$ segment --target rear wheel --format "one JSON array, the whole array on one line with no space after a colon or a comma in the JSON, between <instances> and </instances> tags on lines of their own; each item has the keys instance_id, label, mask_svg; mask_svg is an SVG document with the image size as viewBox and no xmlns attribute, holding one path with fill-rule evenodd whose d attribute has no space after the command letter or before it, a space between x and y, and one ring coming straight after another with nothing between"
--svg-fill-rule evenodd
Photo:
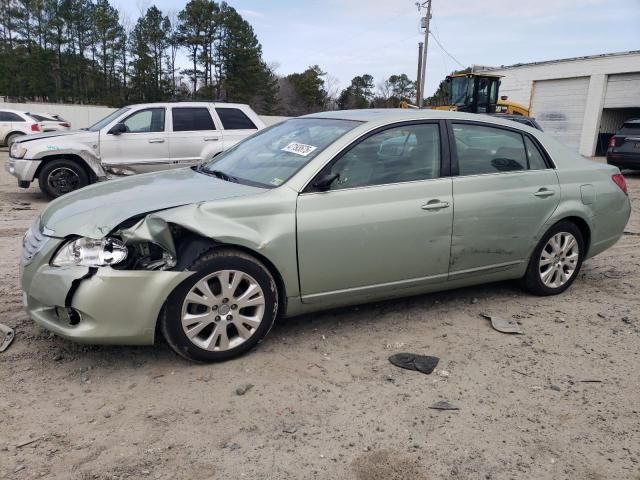
<instances>
[{"instance_id":1,"label":"rear wheel","mask_svg":"<svg viewBox=\"0 0 640 480\"><path fill-rule=\"evenodd\" d=\"M161 329L168 343L176 353L192 361L203 362L223 361L240 355L256 346L268 333L277 316L278 298L277 288L272 276L262 263L250 255L231 249L219 248L202 255L187 269L197 272L172 292L168 299L161 321Z\"/></svg>"},{"instance_id":2,"label":"rear wheel","mask_svg":"<svg viewBox=\"0 0 640 480\"><path fill-rule=\"evenodd\" d=\"M565 221L557 224L550 228L540 241L533 253L526 273L523 279L524 288L533 294L544 296L562 293L574 282L580 270L586 250L582 233L574 223Z\"/></svg>"},{"instance_id":3,"label":"rear wheel","mask_svg":"<svg viewBox=\"0 0 640 480\"><path fill-rule=\"evenodd\" d=\"M89 184L89 178L84 168L75 161L68 159L57 159L46 162L40 172L38 178L40 190L51 198L55 198L79 189Z\"/></svg>"}]
</instances>

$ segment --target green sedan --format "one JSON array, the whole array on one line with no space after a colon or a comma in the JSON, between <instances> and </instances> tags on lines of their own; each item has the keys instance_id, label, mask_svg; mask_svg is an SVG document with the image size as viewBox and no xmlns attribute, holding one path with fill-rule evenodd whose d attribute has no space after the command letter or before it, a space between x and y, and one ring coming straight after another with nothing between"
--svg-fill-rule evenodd
<instances>
[{"instance_id":1,"label":"green sedan","mask_svg":"<svg viewBox=\"0 0 640 480\"><path fill-rule=\"evenodd\" d=\"M631 213L625 182L617 168L587 160L538 130L497 118L443 111L362 110L320 113L293 119L265 129L198 167L142 175L96 184L53 201L25 235L21 264L24 304L30 316L39 324L61 336L80 342L110 344L153 344L161 334L178 354L198 362L223 361L248 351L263 339L278 318L337 307L503 280L520 280L526 290L539 296L563 293L576 279L583 261L609 248L620 238Z\"/></svg>"}]
</instances>

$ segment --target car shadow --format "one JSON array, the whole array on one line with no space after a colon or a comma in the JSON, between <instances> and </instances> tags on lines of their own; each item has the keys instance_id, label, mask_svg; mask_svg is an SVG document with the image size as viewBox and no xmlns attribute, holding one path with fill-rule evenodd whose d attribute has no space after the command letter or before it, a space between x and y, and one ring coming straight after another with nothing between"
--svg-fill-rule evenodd
<instances>
[{"instance_id":1,"label":"car shadow","mask_svg":"<svg viewBox=\"0 0 640 480\"><path fill-rule=\"evenodd\" d=\"M342 328L356 327L359 322L363 321L376 324L383 323L389 320L387 315L404 311L408 312L427 311L437 305L445 309L456 307L466 304L472 305L482 299L488 300L501 298L512 297L517 294L526 295L514 281L505 281L424 294L389 300L361 304L353 306L336 308L289 318L279 319L273 329L276 334L285 335L302 333L311 328L333 329L339 325ZM265 343L270 341L268 336ZM482 308L478 307L478 313Z\"/></svg>"},{"instance_id":2,"label":"car shadow","mask_svg":"<svg viewBox=\"0 0 640 480\"><path fill-rule=\"evenodd\" d=\"M460 308L481 301L498 301L518 295L527 295L520 290L515 282L500 282L496 283L420 295L333 309L289 318L279 319L270 333L258 347L239 358L225 363L230 364L242 359L244 364L252 359L262 362L264 357L257 352L269 356L269 352L284 353L282 342L282 338L303 338L323 332L338 331L344 335L361 335L363 331L402 319L410 318L412 314L417 316L435 307L446 310ZM43 337L42 342L46 344L38 347L42 356L55 362L48 363L50 367L68 368L63 364L70 362L98 367L113 368L117 365L118 370L136 369L146 365L155 369L197 366L175 354L160 336L154 346L117 346L83 345L55 336ZM389 317L395 314L404 314L396 319ZM477 312L481 312L482 308L478 305ZM362 328L363 324L367 325L366 330Z\"/></svg>"}]
</instances>

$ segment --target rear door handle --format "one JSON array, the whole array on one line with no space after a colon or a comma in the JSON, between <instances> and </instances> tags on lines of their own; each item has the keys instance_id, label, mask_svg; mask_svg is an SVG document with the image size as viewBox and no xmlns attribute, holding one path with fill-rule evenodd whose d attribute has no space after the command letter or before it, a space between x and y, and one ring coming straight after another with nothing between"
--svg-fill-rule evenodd
<instances>
[{"instance_id":1,"label":"rear door handle","mask_svg":"<svg viewBox=\"0 0 640 480\"><path fill-rule=\"evenodd\" d=\"M219 141L219 138L217 137L206 137L205 136L204 141Z\"/></svg>"},{"instance_id":2,"label":"rear door handle","mask_svg":"<svg viewBox=\"0 0 640 480\"><path fill-rule=\"evenodd\" d=\"M424 210L438 210L442 209L447 208L449 207L449 203L438 200L432 200L427 203L421 206L423 207L420 207Z\"/></svg>"},{"instance_id":3,"label":"rear door handle","mask_svg":"<svg viewBox=\"0 0 640 480\"><path fill-rule=\"evenodd\" d=\"M555 191L545 188L541 188L533 195L542 198L546 198L555 195Z\"/></svg>"},{"instance_id":4,"label":"rear door handle","mask_svg":"<svg viewBox=\"0 0 640 480\"><path fill-rule=\"evenodd\" d=\"M150 139L149 138L148 143L163 143L166 141L163 139Z\"/></svg>"}]
</instances>

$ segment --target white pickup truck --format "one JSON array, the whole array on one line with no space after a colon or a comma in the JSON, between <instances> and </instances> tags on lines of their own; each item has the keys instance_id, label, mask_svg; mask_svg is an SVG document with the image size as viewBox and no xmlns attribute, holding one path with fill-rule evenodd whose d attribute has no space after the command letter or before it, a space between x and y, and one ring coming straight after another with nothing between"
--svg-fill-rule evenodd
<instances>
[{"instance_id":1,"label":"white pickup truck","mask_svg":"<svg viewBox=\"0 0 640 480\"><path fill-rule=\"evenodd\" d=\"M194 165L209 159L266 126L258 116L248 105L237 104L202 102L171 102L127 106L117 110L87 129L72 131L61 131L18 137L12 144L6 166L7 171L18 178L18 185L27 189L34 180L38 179L40 190L50 197L54 198L112 176L119 176Z\"/></svg>"}]
</instances>

